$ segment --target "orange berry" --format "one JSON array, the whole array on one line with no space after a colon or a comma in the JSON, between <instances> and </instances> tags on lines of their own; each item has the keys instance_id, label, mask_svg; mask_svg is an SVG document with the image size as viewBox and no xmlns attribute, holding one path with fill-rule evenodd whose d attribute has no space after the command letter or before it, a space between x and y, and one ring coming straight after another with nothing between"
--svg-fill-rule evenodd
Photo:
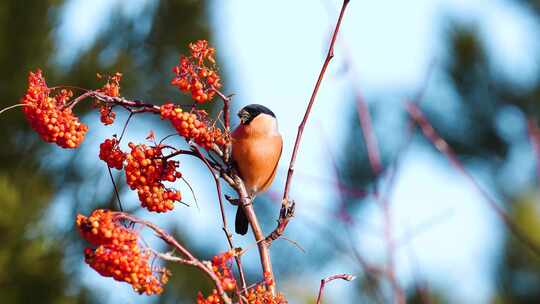
<instances>
[{"instance_id":1,"label":"orange berry","mask_svg":"<svg viewBox=\"0 0 540 304\"><path fill-rule=\"evenodd\" d=\"M76 148L81 144L88 129L88 127L80 122L78 118L74 116L70 107L65 105L73 95L71 91L63 89L55 96L49 97L51 90L47 86L41 71L37 70L36 72L30 72L28 78L28 87L26 95L22 98L21 103L27 106L22 108L26 118L32 127L40 136L44 140L48 142L52 142L63 148ZM62 132L65 130L70 130L70 132Z\"/></svg>"}]
</instances>

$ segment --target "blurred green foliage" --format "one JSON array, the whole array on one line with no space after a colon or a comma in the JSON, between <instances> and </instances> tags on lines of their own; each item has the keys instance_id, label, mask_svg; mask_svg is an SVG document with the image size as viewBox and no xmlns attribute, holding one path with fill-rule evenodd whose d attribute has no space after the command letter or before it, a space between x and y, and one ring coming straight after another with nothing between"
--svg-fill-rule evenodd
<instances>
[{"instance_id":1,"label":"blurred green foliage","mask_svg":"<svg viewBox=\"0 0 540 304\"><path fill-rule=\"evenodd\" d=\"M50 86L61 84L92 88L100 86L95 73L110 74L118 70L125 75L122 85L122 94L143 99L153 98L151 102L162 103L167 96L180 96L168 84L172 75L170 70L190 41L208 38L207 20L204 3L196 1L158 1L149 3L141 16L131 16L121 11L122 2L111 2L111 20L87 50L79 53L72 64L57 66L54 60L57 49L55 38L66 1L7 0L0 2L0 62L3 71L0 76L1 108L18 103L25 91L28 71L41 67ZM0 150L0 205L2 209L0 217L0 298L2 303L102 303L102 297L81 286L77 277L82 259L82 248L73 229L72 222L60 232L44 228L43 219L54 197L60 193L67 193L73 200L66 211L68 215L93 209L97 205L112 204L112 194L107 202L96 202L93 196L82 196L77 194L85 185L98 183L96 172L82 172L76 163L85 152L84 146L76 151L61 151L61 157L66 157L66 163L58 167L47 163L51 152L28 127L19 108L2 114L0 121L0 137L4 141ZM196 286L206 286L207 282L201 279L179 280L184 277L193 278L191 270L184 267L175 270L171 290L181 291L196 290ZM193 292L164 294L165 302L176 302L184 297L193 298ZM141 30L142 22L148 22L149 30ZM74 251L78 252L77 257L64 256Z\"/></svg>"}]
</instances>

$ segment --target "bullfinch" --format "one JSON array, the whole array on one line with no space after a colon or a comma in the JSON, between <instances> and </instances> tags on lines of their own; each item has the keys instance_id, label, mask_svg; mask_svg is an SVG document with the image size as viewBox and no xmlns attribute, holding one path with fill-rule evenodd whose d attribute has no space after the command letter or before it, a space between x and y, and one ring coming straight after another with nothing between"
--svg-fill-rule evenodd
<instances>
[{"instance_id":1,"label":"bullfinch","mask_svg":"<svg viewBox=\"0 0 540 304\"><path fill-rule=\"evenodd\" d=\"M238 113L241 122L231 134L232 142L232 155L233 165L244 182L248 194L252 200L259 193L263 192L269 188L275 176L278 164L282 151L283 141L278 129L278 125L275 114L271 110L264 106L257 104L251 104L241 109ZM247 233L248 229L248 220L240 205L237 211L235 222L235 229L236 233L243 235Z\"/></svg>"}]
</instances>

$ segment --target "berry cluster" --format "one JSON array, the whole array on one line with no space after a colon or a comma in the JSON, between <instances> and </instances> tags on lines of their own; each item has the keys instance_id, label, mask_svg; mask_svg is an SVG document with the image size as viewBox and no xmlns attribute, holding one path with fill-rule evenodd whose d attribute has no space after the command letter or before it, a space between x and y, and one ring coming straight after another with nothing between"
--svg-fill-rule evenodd
<instances>
[{"instance_id":1,"label":"berry cluster","mask_svg":"<svg viewBox=\"0 0 540 304\"><path fill-rule=\"evenodd\" d=\"M234 256L234 251L229 251L220 255L214 256L212 260L212 270L218 277L225 292L232 292L236 287L236 282L230 267L231 260ZM269 278L269 274L265 273L265 282L260 284L248 290L247 289L246 298L248 304L284 304L288 302L281 293L274 297L267 287L267 286L274 285L273 281ZM210 295L205 298L201 292L198 293L197 298L197 304L222 304L223 301L215 288Z\"/></svg>"},{"instance_id":2,"label":"berry cluster","mask_svg":"<svg viewBox=\"0 0 540 304\"><path fill-rule=\"evenodd\" d=\"M231 260L234 256L233 251L229 251L219 255L213 257L212 262L212 270L218 277L224 290L227 292L233 291L236 287L236 281L233 274L232 270L230 268L230 264Z\"/></svg>"},{"instance_id":3,"label":"berry cluster","mask_svg":"<svg viewBox=\"0 0 540 304\"><path fill-rule=\"evenodd\" d=\"M167 281L170 273L166 268L152 269L149 263L151 253L140 248L137 241L138 237L136 232L121 225L118 221L114 219L114 212L107 210L97 209L88 217L78 214L76 222L77 226L83 238L97 248L85 248L85 262L89 265L101 275L107 277L112 277L116 280L126 282L132 285L133 289L140 294L144 293L148 295L159 294L163 291L163 286ZM161 274L159 278L153 272Z\"/></svg>"},{"instance_id":4,"label":"berry cluster","mask_svg":"<svg viewBox=\"0 0 540 304\"><path fill-rule=\"evenodd\" d=\"M172 85L184 92L190 92L193 100L200 104L210 100L214 97L215 93L214 89L221 89L220 76L218 75L214 57L215 49L208 46L207 40L200 40L189 45L191 56L189 57L182 56L178 65L173 68L173 71L176 75L171 82Z\"/></svg>"},{"instance_id":5,"label":"berry cluster","mask_svg":"<svg viewBox=\"0 0 540 304\"><path fill-rule=\"evenodd\" d=\"M107 163L108 167L113 168L120 170L123 168L123 163L126 158L126 154L122 151L121 151L119 147L119 143L115 136L113 138L105 140L100 146L99 158Z\"/></svg>"},{"instance_id":6,"label":"berry cluster","mask_svg":"<svg viewBox=\"0 0 540 304\"><path fill-rule=\"evenodd\" d=\"M183 111L179 106L176 106L171 103L166 103L160 108L161 119L166 119L170 121L179 134L188 140L192 140L205 149L210 149L214 143L215 144L222 146L227 143L227 138L219 128L212 126L208 123L208 118L206 112L202 110L187 112Z\"/></svg>"},{"instance_id":7,"label":"berry cluster","mask_svg":"<svg viewBox=\"0 0 540 304\"><path fill-rule=\"evenodd\" d=\"M88 217L78 214L76 220L76 224L82 237L88 242L94 246L103 245L119 245L123 244L134 245L137 243L137 234L133 231L117 223L113 218L114 213L109 210L97 209Z\"/></svg>"},{"instance_id":8,"label":"berry cluster","mask_svg":"<svg viewBox=\"0 0 540 304\"><path fill-rule=\"evenodd\" d=\"M222 304L224 303L222 299L219 295L217 291L218 290L213 289L212 294L205 298L201 292L199 291L197 295L197 304Z\"/></svg>"},{"instance_id":9,"label":"berry cluster","mask_svg":"<svg viewBox=\"0 0 540 304\"><path fill-rule=\"evenodd\" d=\"M120 81L122 77L121 73L117 72L112 76L108 77L107 82L102 88L97 90L99 92L108 96L112 97L116 97L120 96ZM105 125L109 125L113 123L117 115L112 111L112 106L107 104L100 104L100 118L101 122ZM98 78L102 77L99 73Z\"/></svg>"},{"instance_id":10,"label":"berry cluster","mask_svg":"<svg viewBox=\"0 0 540 304\"><path fill-rule=\"evenodd\" d=\"M113 124L116 117L115 111L114 113L112 110L112 106L110 106L105 104L100 106L100 121L105 125L109 125Z\"/></svg>"},{"instance_id":11,"label":"berry cluster","mask_svg":"<svg viewBox=\"0 0 540 304\"><path fill-rule=\"evenodd\" d=\"M159 146L153 147L149 147L143 144L137 145L129 143L131 151L127 156L127 162L125 168L127 183L132 190L137 190L139 198L143 206L150 211L159 212L167 212L174 208L173 202L182 200L180 192L172 189L167 189L163 184L164 181L172 182L181 177L181 173L176 170L179 164L175 161L165 159L162 153L162 148Z\"/></svg>"},{"instance_id":12,"label":"berry cluster","mask_svg":"<svg viewBox=\"0 0 540 304\"><path fill-rule=\"evenodd\" d=\"M248 290L245 298L248 304L287 304L288 302L285 297L281 294L274 296L272 294L266 287L264 284L260 284ZM198 293L197 298L197 304L222 304L224 303L218 292L214 289L210 295L205 298L201 292Z\"/></svg>"},{"instance_id":13,"label":"berry cluster","mask_svg":"<svg viewBox=\"0 0 540 304\"><path fill-rule=\"evenodd\" d=\"M120 81L123 75L121 73L117 72L112 76L108 76L107 83L100 89L97 91L111 97L116 97L120 96ZM101 78L101 75L97 74L98 78Z\"/></svg>"},{"instance_id":14,"label":"berry cluster","mask_svg":"<svg viewBox=\"0 0 540 304\"><path fill-rule=\"evenodd\" d=\"M284 304L288 303L284 296L282 294L278 294L274 297L264 284L260 284L255 287L248 290L246 297L249 304Z\"/></svg>"},{"instance_id":15,"label":"berry cluster","mask_svg":"<svg viewBox=\"0 0 540 304\"><path fill-rule=\"evenodd\" d=\"M51 89L48 88L40 70L34 72L30 72L28 79L29 85L27 92L20 102L24 105L23 111L32 128L40 135L42 139L48 142L52 142L63 148L75 148L79 146L83 140L88 129L86 125L82 124L77 117L73 115L71 108L66 105L67 102L73 95L71 91L63 89L55 96L50 96Z\"/></svg>"}]
</instances>

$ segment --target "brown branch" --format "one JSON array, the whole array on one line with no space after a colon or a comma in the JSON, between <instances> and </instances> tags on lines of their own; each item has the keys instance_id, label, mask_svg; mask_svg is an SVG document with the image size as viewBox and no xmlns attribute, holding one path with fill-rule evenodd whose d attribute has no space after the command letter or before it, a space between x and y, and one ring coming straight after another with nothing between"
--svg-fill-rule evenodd
<instances>
[{"instance_id":1,"label":"brown branch","mask_svg":"<svg viewBox=\"0 0 540 304\"><path fill-rule=\"evenodd\" d=\"M164 145L160 144L159 147L164 148L168 148L174 151L174 152L171 153L162 157L162 159L166 160L172 158L173 158L179 155L190 155L202 160L198 153L195 152L195 151L180 149L178 149L172 146L168 145Z\"/></svg>"},{"instance_id":2,"label":"brown branch","mask_svg":"<svg viewBox=\"0 0 540 304\"><path fill-rule=\"evenodd\" d=\"M355 93L357 113L359 119L363 137L366 147L369 162L375 177L373 194L378 204L382 211L384 227L384 237L386 248L386 269L385 273L392 287L394 300L397 303L405 303L405 297L404 292L397 280L395 273L394 259L395 257L395 243L392 231L392 220L389 200L385 199L386 197L379 194L377 187L377 179L383 170L381 163L380 153L376 137L373 130L371 117L368 107L360 91L357 87ZM343 215L347 216L345 222L346 226L354 221L346 211L346 202L342 192L339 191L341 202L341 208ZM331 158L335 176L339 181L339 169L330 149L326 153ZM348 64L351 60L346 56ZM325 147L331 146L326 144Z\"/></svg>"},{"instance_id":3,"label":"brown branch","mask_svg":"<svg viewBox=\"0 0 540 304\"><path fill-rule=\"evenodd\" d=\"M540 245L538 244L524 232L521 229L511 218L509 214L485 191L465 168L458 158L456 154L447 143L445 140L440 137L426 118L417 105L408 102L407 107L407 111L411 117L421 129L424 134L438 151L441 152L460 173L469 180L469 181L484 198L486 202L489 206L503 222L513 235L524 244L536 255L540 257Z\"/></svg>"},{"instance_id":4,"label":"brown branch","mask_svg":"<svg viewBox=\"0 0 540 304\"><path fill-rule=\"evenodd\" d=\"M230 105L232 97L232 95L227 96L225 95L220 91L214 88L213 89L215 93L222 99L223 103L223 109L222 109L224 117L225 132L228 136L230 133ZM229 143L225 148L225 150L222 156L226 164L227 163L228 163L230 158L230 154L231 148Z\"/></svg>"},{"instance_id":5,"label":"brown branch","mask_svg":"<svg viewBox=\"0 0 540 304\"><path fill-rule=\"evenodd\" d=\"M303 132L316 98L317 94L325 73L330 62L334 56L334 47L344 14L350 0L344 0L341 9L329 46L327 55L321 69L315 85L303 118L299 126L292 153L284 189L278 224L274 231L266 237L266 243L269 244L274 240L280 237L284 232L289 221L292 217L294 213L294 203L289 198L289 193L293 175L296 158L301 142Z\"/></svg>"},{"instance_id":6,"label":"brown branch","mask_svg":"<svg viewBox=\"0 0 540 304\"><path fill-rule=\"evenodd\" d=\"M114 212L114 218L120 220L126 220L130 222L140 224L153 230L156 234L156 235L183 255L183 258L175 258L171 256L163 255L158 255L158 257L164 257L168 260L196 267L205 273L213 282L218 293L225 303L232 304L232 301L224 290L220 280L210 267L198 259L188 250L173 237L158 226L151 222L143 220L129 214L121 212Z\"/></svg>"},{"instance_id":7,"label":"brown branch","mask_svg":"<svg viewBox=\"0 0 540 304\"><path fill-rule=\"evenodd\" d=\"M109 96L100 92L96 91L89 91L74 99L64 106L67 107L72 108L78 104L78 103L87 98L95 98L99 100L108 104L121 106L127 110L132 113L137 113L148 112L158 114L160 113L160 107L156 105L137 100L129 100L122 97L117 97Z\"/></svg>"},{"instance_id":8,"label":"brown branch","mask_svg":"<svg viewBox=\"0 0 540 304\"><path fill-rule=\"evenodd\" d=\"M247 218L255 239L257 245L264 277L274 282L275 282L269 251L269 244L268 244L261 228L253 207L252 200L249 196L242 180L236 172L228 170L223 167L215 168L219 170L219 176L225 181L234 189L238 196L238 200L239 208L242 208ZM274 296L276 294L275 283L267 287Z\"/></svg>"},{"instance_id":9,"label":"brown branch","mask_svg":"<svg viewBox=\"0 0 540 304\"><path fill-rule=\"evenodd\" d=\"M219 180L219 176L211 165L201 152L199 148L192 144L192 148L199 156L199 157L207 167L213 178L215 183L217 193L222 221L222 229L226 236L230 250L233 250L235 248L233 243L232 234L228 229L227 220L224 209L223 197L221 185ZM242 290L246 290L246 282L244 273L241 261L241 257L239 255L235 255L235 259L240 277Z\"/></svg>"},{"instance_id":10,"label":"brown branch","mask_svg":"<svg viewBox=\"0 0 540 304\"><path fill-rule=\"evenodd\" d=\"M231 96L227 96L225 95L220 91L214 88L213 91L222 99L223 103L224 122L226 131L229 132L230 130L230 108Z\"/></svg>"},{"instance_id":11,"label":"brown branch","mask_svg":"<svg viewBox=\"0 0 540 304\"><path fill-rule=\"evenodd\" d=\"M345 231L348 237L348 247L352 252L354 257L359 264L366 275L366 278L370 283L375 281L376 274L381 273L386 274L374 267L368 264L358 251L354 244L352 235L351 230L351 225L355 225L355 222L351 216L347 213L346 208L346 200L343 192L337 186L337 191L339 195L340 201L340 208L336 216L343 221ZM324 145L327 149L325 153L331 161L334 172L335 177L339 183L341 179L338 165L329 144L328 138L324 132L322 132L322 137L324 141ZM377 298L377 290L368 290L373 293L374 297Z\"/></svg>"},{"instance_id":12,"label":"brown branch","mask_svg":"<svg viewBox=\"0 0 540 304\"><path fill-rule=\"evenodd\" d=\"M232 178L234 182L233 187L239 196L239 203L247 218L254 236L258 249L264 276L275 284L268 286L270 292L274 295L276 294L275 281L269 251L269 243L267 243L264 235L257 218L253 207L252 200L249 196L243 182L239 176L235 174Z\"/></svg>"},{"instance_id":13,"label":"brown branch","mask_svg":"<svg viewBox=\"0 0 540 304\"><path fill-rule=\"evenodd\" d=\"M357 88L355 93L357 113L361 127L362 132L366 146L369 162L374 173L376 178L382 171L381 159L379 151L377 139L374 133L372 125L372 121L368 106L363 97Z\"/></svg>"},{"instance_id":14,"label":"brown branch","mask_svg":"<svg viewBox=\"0 0 540 304\"><path fill-rule=\"evenodd\" d=\"M394 294L393 293L395 303L404 304L406 301L405 295L403 290L399 284L396 277L395 270L394 260L395 256L395 241L392 232L392 221L391 212L390 208L389 201L384 201L380 200L380 196L377 194L376 196L379 201L383 211L384 231L384 237L386 245L387 259L387 266L386 273L389 281L392 287Z\"/></svg>"},{"instance_id":15,"label":"brown branch","mask_svg":"<svg viewBox=\"0 0 540 304\"><path fill-rule=\"evenodd\" d=\"M355 279L356 278L352 275L348 274L336 274L338 275L333 275L323 279L321 279L319 292L318 295L316 303L321 304L322 302L322 298L324 290L325 285L330 282L337 279L343 279L341 280L351 281Z\"/></svg>"},{"instance_id":16,"label":"brown branch","mask_svg":"<svg viewBox=\"0 0 540 304\"><path fill-rule=\"evenodd\" d=\"M154 250L150 248L150 250L153 254L161 259L175 263L183 264L188 265L194 266L198 266L191 260L175 256L169 253L162 253Z\"/></svg>"}]
</instances>

